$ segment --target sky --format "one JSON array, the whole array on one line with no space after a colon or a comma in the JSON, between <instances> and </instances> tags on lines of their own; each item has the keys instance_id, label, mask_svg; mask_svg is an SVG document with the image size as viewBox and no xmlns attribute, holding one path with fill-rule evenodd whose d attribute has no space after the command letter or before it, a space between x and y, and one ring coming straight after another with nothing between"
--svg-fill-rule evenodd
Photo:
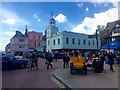
<instances>
[{"instance_id":1,"label":"sky","mask_svg":"<svg viewBox=\"0 0 120 90\"><path fill-rule=\"evenodd\" d=\"M5 46L10 42L10 38L15 35L15 31L17 30L22 32L24 35L25 31L25 26L27 25L29 31L33 31L42 32L44 35L45 30L48 26L49 24L49 20L52 16L51 17L51 12L53 12L53 16L56 21L56 25L59 29L59 32L64 31L68 31L80 33L89 34L94 34L97 27L97 25L102 25L107 26L105 25L109 22L112 22L116 20L118 20L118 0L86 0L86 2L75 0L74 2L31 2L2 2L0 6L0 29L0 51L3 50L1 51L5 50Z\"/></svg>"}]
</instances>

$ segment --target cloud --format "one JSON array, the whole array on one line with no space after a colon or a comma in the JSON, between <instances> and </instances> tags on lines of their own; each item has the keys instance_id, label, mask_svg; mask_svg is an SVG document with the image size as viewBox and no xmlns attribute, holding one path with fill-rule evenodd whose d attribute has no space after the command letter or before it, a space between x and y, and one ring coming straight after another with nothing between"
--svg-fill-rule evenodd
<instances>
[{"instance_id":1,"label":"cloud","mask_svg":"<svg viewBox=\"0 0 120 90\"><path fill-rule=\"evenodd\" d=\"M105 25L106 27L107 22L111 22L117 20L118 18L118 8L112 8L104 12L99 13L95 13L93 18L89 17L85 17L83 21L84 22L82 22L74 28L73 29L72 31L75 32L89 34L94 34L95 31L97 27L97 25Z\"/></svg>"},{"instance_id":2,"label":"cloud","mask_svg":"<svg viewBox=\"0 0 120 90\"><path fill-rule=\"evenodd\" d=\"M96 3L97 4L104 3L112 3L113 5L113 6L117 7L118 5L119 0L76 0L76 2L89 2L94 3L94 6L97 7Z\"/></svg>"},{"instance_id":3,"label":"cloud","mask_svg":"<svg viewBox=\"0 0 120 90\"><path fill-rule=\"evenodd\" d=\"M38 15L34 13L33 15L33 19L37 20L39 23L41 21Z\"/></svg>"},{"instance_id":4,"label":"cloud","mask_svg":"<svg viewBox=\"0 0 120 90\"><path fill-rule=\"evenodd\" d=\"M0 31L1 35L0 36L0 50L3 51L5 50L5 46L9 43L10 43L10 39L15 35L15 32L11 31Z\"/></svg>"},{"instance_id":5,"label":"cloud","mask_svg":"<svg viewBox=\"0 0 120 90\"><path fill-rule=\"evenodd\" d=\"M13 28L9 28L9 30L13 30Z\"/></svg>"},{"instance_id":6,"label":"cloud","mask_svg":"<svg viewBox=\"0 0 120 90\"><path fill-rule=\"evenodd\" d=\"M88 6L85 10L87 12L89 10Z\"/></svg>"},{"instance_id":7,"label":"cloud","mask_svg":"<svg viewBox=\"0 0 120 90\"><path fill-rule=\"evenodd\" d=\"M14 12L2 7L2 9L0 6L0 11L1 9L0 14L1 23L13 25L17 24L15 25L24 25L29 24L29 22L21 18Z\"/></svg>"},{"instance_id":8,"label":"cloud","mask_svg":"<svg viewBox=\"0 0 120 90\"><path fill-rule=\"evenodd\" d=\"M10 24L14 25L16 22L16 20L12 18L4 20L0 21L3 23Z\"/></svg>"},{"instance_id":9,"label":"cloud","mask_svg":"<svg viewBox=\"0 0 120 90\"><path fill-rule=\"evenodd\" d=\"M5 47L9 42L10 44L10 38L6 37L2 38L1 36L0 47L0 51L5 51ZM2 41L3 41L3 42L2 43Z\"/></svg>"},{"instance_id":10,"label":"cloud","mask_svg":"<svg viewBox=\"0 0 120 90\"><path fill-rule=\"evenodd\" d=\"M39 22L42 20L38 19L38 23Z\"/></svg>"},{"instance_id":11,"label":"cloud","mask_svg":"<svg viewBox=\"0 0 120 90\"><path fill-rule=\"evenodd\" d=\"M106 8L108 4L106 3L104 5Z\"/></svg>"},{"instance_id":12,"label":"cloud","mask_svg":"<svg viewBox=\"0 0 120 90\"><path fill-rule=\"evenodd\" d=\"M5 45L2 43L0 43L0 51L5 51Z\"/></svg>"},{"instance_id":13,"label":"cloud","mask_svg":"<svg viewBox=\"0 0 120 90\"><path fill-rule=\"evenodd\" d=\"M38 19L39 18L37 14L33 14L33 18Z\"/></svg>"},{"instance_id":14,"label":"cloud","mask_svg":"<svg viewBox=\"0 0 120 90\"><path fill-rule=\"evenodd\" d=\"M34 31L36 30L28 30L29 32Z\"/></svg>"},{"instance_id":15,"label":"cloud","mask_svg":"<svg viewBox=\"0 0 120 90\"><path fill-rule=\"evenodd\" d=\"M118 6L118 1L120 0L87 0L87 2L98 3L98 4L101 3L106 3L106 4L110 3L114 4L112 5L116 7Z\"/></svg>"},{"instance_id":16,"label":"cloud","mask_svg":"<svg viewBox=\"0 0 120 90\"><path fill-rule=\"evenodd\" d=\"M59 15L55 17L55 20L59 22L59 23L63 23L67 21L68 21L66 16L62 14L57 14Z\"/></svg>"},{"instance_id":17,"label":"cloud","mask_svg":"<svg viewBox=\"0 0 120 90\"><path fill-rule=\"evenodd\" d=\"M5 35L10 36L16 35L15 34L15 32L11 31L7 31L5 32L1 32L1 33L4 37L4 35L7 36Z\"/></svg>"},{"instance_id":18,"label":"cloud","mask_svg":"<svg viewBox=\"0 0 120 90\"><path fill-rule=\"evenodd\" d=\"M77 3L78 7L82 8L83 7L83 3L78 3L78 5Z\"/></svg>"}]
</instances>

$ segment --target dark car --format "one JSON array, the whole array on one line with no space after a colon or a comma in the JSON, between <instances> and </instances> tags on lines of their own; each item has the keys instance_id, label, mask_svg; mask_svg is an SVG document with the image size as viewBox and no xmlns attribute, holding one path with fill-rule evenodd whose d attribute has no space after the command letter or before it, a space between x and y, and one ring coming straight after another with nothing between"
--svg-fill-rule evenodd
<instances>
[{"instance_id":1,"label":"dark car","mask_svg":"<svg viewBox=\"0 0 120 90\"><path fill-rule=\"evenodd\" d=\"M14 69L18 69L27 67L28 64L28 60L26 59L22 59L20 60L15 58L15 56L11 55L3 55L2 58L2 70L7 70Z\"/></svg>"},{"instance_id":2,"label":"dark car","mask_svg":"<svg viewBox=\"0 0 120 90\"><path fill-rule=\"evenodd\" d=\"M44 58L44 53L42 51L38 51L38 54L40 58Z\"/></svg>"},{"instance_id":3,"label":"dark car","mask_svg":"<svg viewBox=\"0 0 120 90\"><path fill-rule=\"evenodd\" d=\"M62 59L64 54L62 53L58 53L58 59Z\"/></svg>"}]
</instances>

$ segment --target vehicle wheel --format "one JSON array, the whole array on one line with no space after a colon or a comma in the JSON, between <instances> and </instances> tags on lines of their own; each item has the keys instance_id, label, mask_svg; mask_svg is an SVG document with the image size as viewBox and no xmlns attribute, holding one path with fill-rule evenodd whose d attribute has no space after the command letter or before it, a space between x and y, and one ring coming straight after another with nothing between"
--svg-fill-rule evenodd
<instances>
[{"instance_id":1,"label":"vehicle wheel","mask_svg":"<svg viewBox=\"0 0 120 90\"><path fill-rule=\"evenodd\" d=\"M24 69L25 67L25 65L23 64L21 64L21 68Z\"/></svg>"}]
</instances>

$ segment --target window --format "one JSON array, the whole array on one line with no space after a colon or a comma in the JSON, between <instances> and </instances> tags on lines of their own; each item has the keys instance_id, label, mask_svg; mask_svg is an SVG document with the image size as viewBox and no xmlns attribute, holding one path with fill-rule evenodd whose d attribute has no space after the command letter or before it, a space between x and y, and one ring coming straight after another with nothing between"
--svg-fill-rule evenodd
<instances>
[{"instance_id":1,"label":"window","mask_svg":"<svg viewBox=\"0 0 120 90\"><path fill-rule=\"evenodd\" d=\"M25 42L25 39L19 39L19 42Z\"/></svg>"},{"instance_id":2,"label":"window","mask_svg":"<svg viewBox=\"0 0 120 90\"><path fill-rule=\"evenodd\" d=\"M58 44L60 44L60 38L58 38Z\"/></svg>"},{"instance_id":3,"label":"window","mask_svg":"<svg viewBox=\"0 0 120 90\"><path fill-rule=\"evenodd\" d=\"M88 45L90 45L90 39L88 42Z\"/></svg>"},{"instance_id":4,"label":"window","mask_svg":"<svg viewBox=\"0 0 120 90\"><path fill-rule=\"evenodd\" d=\"M86 42L84 39L83 42L84 46Z\"/></svg>"},{"instance_id":5,"label":"window","mask_svg":"<svg viewBox=\"0 0 120 90\"><path fill-rule=\"evenodd\" d=\"M34 42L34 46L36 46L36 42Z\"/></svg>"},{"instance_id":6,"label":"window","mask_svg":"<svg viewBox=\"0 0 120 90\"><path fill-rule=\"evenodd\" d=\"M80 39L78 39L78 45L80 45Z\"/></svg>"},{"instance_id":7,"label":"window","mask_svg":"<svg viewBox=\"0 0 120 90\"><path fill-rule=\"evenodd\" d=\"M75 43L75 39L73 37L72 42L74 45Z\"/></svg>"},{"instance_id":8,"label":"window","mask_svg":"<svg viewBox=\"0 0 120 90\"><path fill-rule=\"evenodd\" d=\"M66 39L66 44L68 44L69 43L69 39L67 37Z\"/></svg>"},{"instance_id":9,"label":"window","mask_svg":"<svg viewBox=\"0 0 120 90\"><path fill-rule=\"evenodd\" d=\"M118 33L120 33L120 27L118 30Z\"/></svg>"},{"instance_id":10,"label":"window","mask_svg":"<svg viewBox=\"0 0 120 90\"><path fill-rule=\"evenodd\" d=\"M55 38L53 41L53 45L55 45Z\"/></svg>"},{"instance_id":11,"label":"window","mask_svg":"<svg viewBox=\"0 0 120 90\"><path fill-rule=\"evenodd\" d=\"M40 46L40 42L39 41L38 46Z\"/></svg>"},{"instance_id":12,"label":"window","mask_svg":"<svg viewBox=\"0 0 120 90\"><path fill-rule=\"evenodd\" d=\"M38 35L38 39L40 39L40 36L42 35Z\"/></svg>"},{"instance_id":13,"label":"window","mask_svg":"<svg viewBox=\"0 0 120 90\"><path fill-rule=\"evenodd\" d=\"M95 45L94 39L93 41L93 45Z\"/></svg>"},{"instance_id":14,"label":"window","mask_svg":"<svg viewBox=\"0 0 120 90\"><path fill-rule=\"evenodd\" d=\"M30 42L29 46L32 47L32 42Z\"/></svg>"},{"instance_id":15,"label":"window","mask_svg":"<svg viewBox=\"0 0 120 90\"><path fill-rule=\"evenodd\" d=\"M36 35L34 35L34 39L37 39Z\"/></svg>"},{"instance_id":16,"label":"window","mask_svg":"<svg viewBox=\"0 0 120 90\"><path fill-rule=\"evenodd\" d=\"M19 48L25 48L25 46L23 45L19 45Z\"/></svg>"},{"instance_id":17,"label":"window","mask_svg":"<svg viewBox=\"0 0 120 90\"><path fill-rule=\"evenodd\" d=\"M118 28L115 28L114 33L114 34L118 32Z\"/></svg>"},{"instance_id":18,"label":"window","mask_svg":"<svg viewBox=\"0 0 120 90\"><path fill-rule=\"evenodd\" d=\"M48 41L48 46L50 43L48 39Z\"/></svg>"},{"instance_id":19,"label":"window","mask_svg":"<svg viewBox=\"0 0 120 90\"><path fill-rule=\"evenodd\" d=\"M33 39L32 34L30 34L30 39Z\"/></svg>"},{"instance_id":20,"label":"window","mask_svg":"<svg viewBox=\"0 0 120 90\"><path fill-rule=\"evenodd\" d=\"M120 26L119 28L119 34L120 32Z\"/></svg>"}]
</instances>

